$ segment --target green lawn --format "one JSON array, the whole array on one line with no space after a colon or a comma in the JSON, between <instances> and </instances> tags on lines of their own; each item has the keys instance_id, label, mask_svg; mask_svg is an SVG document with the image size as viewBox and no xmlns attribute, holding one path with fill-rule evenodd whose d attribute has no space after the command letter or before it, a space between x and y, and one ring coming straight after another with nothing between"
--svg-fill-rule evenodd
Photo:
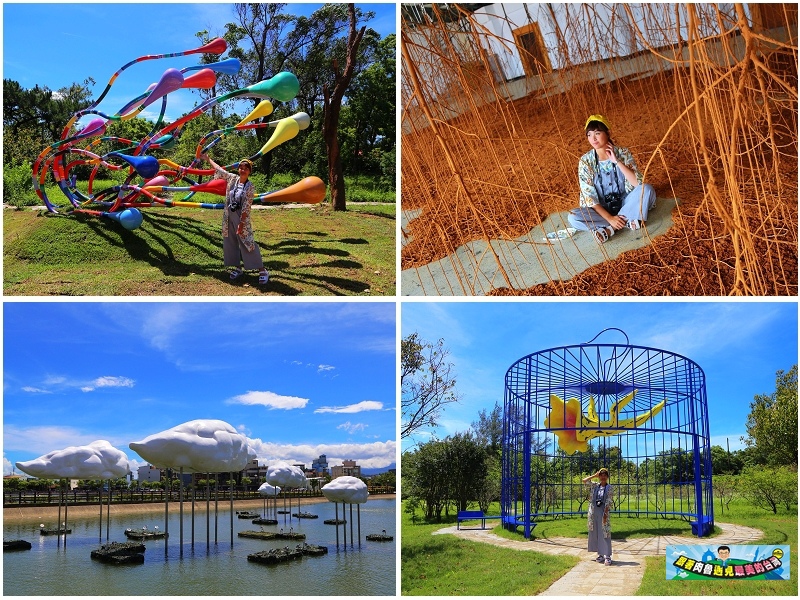
<instances>
[{"instance_id":1,"label":"green lawn","mask_svg":"<svg viewBox=\"0 0 800 600\"><path fill-rule=\"evenodd\" d=\"M577 561L563 565L563 572L548 562L546 568L537 572L536 581L525 581L525 586L536 585L535 589L518 585L519 561L533 560L534 564L524 567L523 572L529 572L543 563L557 558L530 551L516 551L458 539L451 536L430 536L431 532L455 522L455 514L445 518L441 524L412 524L409 516L404 512L402 518L402 593L436 595L534 595L547 588ZM637 595L651 596L708 595L796 596L798 518L796 508L790 512L779 510L778 514L750 507L744 500L735 500L725 512L721 513L719 503L715 507L715 521L757 527L764 532L763 538L753 543L789 545L792 580L785 581L667 581L665 557L646 557L646 571ZM691 527L684 520L618 516L612 518L612 539L627 539L660 535L691 536ZM533 532L538 539L560 536L587 539L586 517L540 520ZM508 539L524 541L521 528L511 533L496 524L493 533ZM499 505L495 502L486 514L499 514ZM479 522L464 522L465 527L479 526ZM722 532L716 526L711 539ZM487 528L498 522L490 519ZM480 576L472 575L476 568Z\"/></svg>"},{"instance_id":2,"label":"green lawn","mask_svg":"<svg viewBox=\"0 0 800 600\"><path fill-rule=\"evenodd\" d=\"M144 219L142 227L129 232L113 221L87 216L54 215L30 210L4 210L4 294L11 295L395 295L395 204L349 205L347 212L334 212L327 203L308 208L253 210L255 238L271 276L268 286L259 288L255 272L248 273L241 282L231 284L222 264L221 211L178 208L142 208Z\"/></svg>"},{"instance_id":3,"label":"green lawn","mask_svg":"<svg viewBox=\"0 0 800 600\"><path fill-rule=\"evenodd\" d=\"M777 516L767 511L751 508L744 500L736 500L730 504L731 511L720 515L719 506L715 506L715 520L758 528L764 532L764 537L754 543L790 545L790 561L791 581L696 581L667 581L665 577L666 569L666 560L664 556L646 558L646 573L637 594L647 596L678 595L706 595L710 596L731 595L767 596L786 595L797 596L797 549L798 527L797 507L791 512L779 510Z\"/></svg>"},{"instance_id":4,"label":"green lawn","mask_svg":"<svg viewBox=\"0 0 800 600\"><path fill-rule=\"evenodd\" d=\"M535 595L545 590L577 563L578 558L566 556L554 556L531 551L522 552L460 539L450 535L431 535L434 531L455 523L455 515L438 524L412 524L410 517L404 511L402 515L401 562L401 594L406 595L489 595L493 596L516 595Z\"/></svg>"}]
</instances>

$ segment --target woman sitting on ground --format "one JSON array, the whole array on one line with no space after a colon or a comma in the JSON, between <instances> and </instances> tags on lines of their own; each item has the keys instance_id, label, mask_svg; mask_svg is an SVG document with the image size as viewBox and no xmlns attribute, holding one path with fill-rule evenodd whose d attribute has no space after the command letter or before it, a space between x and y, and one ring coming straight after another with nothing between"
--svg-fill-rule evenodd
<instances>
[{"instance_id":1,"label":"woman sitting on ground","mask_svg":"<svg viewBox=\"0 0 800 600\"><path fill-rule=\"evenodd\" d=\"M604 243L617 231L626 227L632 230L639 230L647 219L648 211L654 207L656 195L652 185L642 183L642 176L630 151L626 148L616 147L611 139L609 122L603 115L591 115L585 125L585 132L592 149L580 158L578 169L580 192L580 207L571 211L568 217L570 224L577 229L593 232L598 243Z\"/></svg>"}]
</instances>

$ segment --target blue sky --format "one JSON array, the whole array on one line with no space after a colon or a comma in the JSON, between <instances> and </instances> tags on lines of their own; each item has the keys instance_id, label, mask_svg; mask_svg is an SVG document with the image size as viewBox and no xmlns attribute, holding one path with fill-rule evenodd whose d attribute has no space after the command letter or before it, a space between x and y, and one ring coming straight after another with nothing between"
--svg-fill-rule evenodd
<instances>
[{"instance_id":1,"label":"blue sky","mask_svg":"<svg viewBox=\"0 0 800 600\"><path fill-rule=\"evenodd\" d=\"M446 406L438 428L402 442L403 451L435 435L440 438L468 429L482 409L491 410L496 402L503 403L505 373L512 364L524 356L541 350L587 342L606 327L617 327L627 332L631 344L657 348L683 355L699 364L706 374L711 442L723 446L729 437L731 450L742 448L740 437L746 434L745 422L750 403L756 394L769 394L775 390L775 371L789 369L798 359L798 306L796 302L619 302L610 301L578 302L564 300L557 302L405 302L401 308L402 337L418 332L422 338L431 341L443 338L457 375L457 388L463 397L460 403ZM597 343L626 343L621 334L609 331L598 339Z\"/></svg>"},{"instance_id":2,"label":"blue sky","mask_svg":"<svg viewBox=\"0 0 800 600\"><path fill-rule=\"evenodd\" d=\"M127 444L192 419L222 419L249 437L251 446L265 462L280 460L310 464L320 453L327 453L329 465L341 464L341 459L356 459L364 468L393 469L396 458L396 334L395 303L327 302L303 303L213 303L169 302L165 303L5 302L4 307L4 380L3 384L4 474L16 461L31 459L56 449L106 439L140 464L144 463Z\"/></svg>"},{"instance_id":3,"label":"blue sky","mask_svg":"<svg viewBox=\"0 0 800 600\"><path fill-rule=\"evenodd\" d=\"M184 51L198 47L197 32L207 30L211 36L222 35L225 24L234 20L231 4L214 3L180 4L147 3L127 4L100 3L94 4L51 4L24 3L3 5L3 77L18 81L24 88L32 88L37 84L55 90L92 77L96 81L93 99L100 95L111 77L120 67L140 56ZM97 110L113 114L159 79L167 68L181 68L199 64L194 56L146 61L129 68L119 77ZM384 37L396 31L395 3L357 4L362 10L375 12L375 17L366 24ZM189 90L180 90L169 96L166 116L173 121L197 104L200 95ZM288 14L309 15L322 4L291 3L284 9ZM143 117L155 119L162 103L158 102L141 113ZM87 116L80 121L84 124L92 118Z\"/></svg>"}]
</instances>

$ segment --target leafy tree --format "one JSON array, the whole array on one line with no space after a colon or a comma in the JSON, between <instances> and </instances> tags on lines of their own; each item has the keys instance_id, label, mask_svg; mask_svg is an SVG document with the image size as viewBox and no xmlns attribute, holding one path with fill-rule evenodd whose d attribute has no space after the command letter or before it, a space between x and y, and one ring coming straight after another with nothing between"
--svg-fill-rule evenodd
<instances>
[{"instance_id":1,"label":"leafy tree","mask_svg":"<svg viewBox=\"0 0 800 600\"><path fill-rule=\"evenodd\" d=\"M742 489L742 493L753 506L777 513L778 506L783 505L787 510L791 510L791 506L797 504L797 486L798 482L796 469L786 466L771 467L761 466L745 468L739 479Z\"/></svg>"},{"instance_id":2,"label":"leafy tree","mask_svg":"<svg viewBox=\"0 0 800 600\"><path fill-rule=\"evenodd\" d=\"M735 451L730 453L718 445L712 445L711 450L712 469L714 475L720 475L724 474L733 475L738 475L744 466L744 460L741 452Z\"/></svg>"},{"instance_id":3,"label":"leafy tree","mask_svg":"<svg viewBox=\"0 0 800 600\"><path fill-rule=\"evenodd\" d=\"M251 477L243 476L241 479L241 485L246 489L251 485L252 481Z\"/></svg>"},{"instance_id":4,"label":"leafy tree","mask_svg":"<svg viewBox=\"0 0 800 600\"><path fill-rule=\"evenodd\" d=\"M416 450L406 455L401 463L404 491L408 493L410 497L418 499L425 506L425 518L439 520L449 500L450 488L448 478L449 466L447 462L446 443L443 441L433 440L419 446Z\"/></svg>"},{"instance_id":5,"label":"leafy tree","mask_svg":"<svg viewBox=\"0 0 800 600\"><path fill-rule=\"evenodd\" d=\"M776 391L769 395L756 395L750 406L751 410L746 420L747 437L743 439L748 448L752 448L758 464L774 465L797 465L798 455L798 393L797 364L787 372L779 370L776 375Z\"/></svg>"},{"instance_id":6,"label":"leafy tree","mask_svg":"<svg viewBox=\"0 0 800 600\"><path fill-rule=\"evenodd\" d=\"M724 510L729 508L730 503L739 493L739 482L738 478L730 474L716 475L713 478L713 483L712 487L714 496L719 499L722 514L724 514Z\"/></svg>"},{"instance_id":7,"label":"leafy tree","mask_svg":"<svg viewBox=\"0 0 800 600\"><path fill-rule=\"evenodd\" d=\"M460 401L455 388L456 382L451 363L447 362L448 352L444 347L444 342L441 338L434 345L419 338L416 332L401 340L401 388L402 392L401 407L402 413L401 438L405 438L413 434L423 427L435 427L445 404Z\"/></svg>"},{"instance_id":8,"label":"leafy tree","mask_svg":"<svg viewBox=\"0 0 800 600\"><path fill-rule=\"evenodd\" d=\"M346 46L347 50L344 69L340 71L338 62L335 58L332 62L332 69L334 76L334 83L331 89L326 83L323 87L324 105L322 133L327 148L328 171L328 181L333 209L339 211L346 210L345 187L338 134L339 118L343 98L353 77L357 59L358 48L365 31L365 26L356 33L356 14L354 4L348 4L349 24L349 32Z\"/></svg>"},{"instance_id":9,"label":"leafy tree","mask_svg":"<svg viewBox=\"0 0 800 600\"><path fill-rule=\"evenodd\" d=\"M450 467L447 478L450 485L450 496L455 504L458 511L466 511L469 502L476 500L487 476L486 449L476 441L470 431L466 433L458 433L444 441L446 450L446 459Z\"/></svg>"},{"instance_id":10,"label":"leafy tree","mask_svg":"<svg viewBox=\"0 0 800 600\"><path fill-rule=\"evenodd\" d=\"M495 402L493 409L489 413L485 408L479 412L478 419L471 424L471 429L475 434L477 442L482 446L486 447L490 453L499 455L502 448L503 424L503 407L499 402Z\"/></svg>"}]
</instances>

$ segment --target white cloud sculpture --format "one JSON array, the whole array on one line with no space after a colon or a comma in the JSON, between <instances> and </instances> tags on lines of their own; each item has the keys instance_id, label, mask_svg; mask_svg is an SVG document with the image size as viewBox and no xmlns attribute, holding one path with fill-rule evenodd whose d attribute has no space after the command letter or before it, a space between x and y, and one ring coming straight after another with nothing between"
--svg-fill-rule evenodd
<instances>
[{"instance_id":1,"label":"white cloud sculpture","mask_svg":"<svg viewBox=\"0 0 800 600\"><path fill-rule=\"evenodd\" d=\"M283 463L278 463L267 468L266 480L268 484L279 486L290 489L297 488L302 488L306 486L307 480L303 472L297 467Z\"/></svg>"},{"instance_id":2,"label":"white cloud sculpture","mask_svg":"<svg viewBox=\"0 0 800 600\"><path fill-rule=\"evenodd\" d=\"M333 480L321 488L322 492L329 501L361 504L366 502L368 498L368 494L367 485L361 480L355 477L347 476L342 476Z\"/></svg>"},{"instance_id":3,"label":"white cloud sculpture","mask_svg":"<svg viewBox=\"0 0 800 600\"><path fill-rule=\"evenodd\" d=\"M128 458L125 453L115 448L107 440L97 440L85 446L72 446L59 450L53 451L33 460L16 462L17 468L30 475L41 478L107 479L125 477L129 470Z\"/></svg>"},{"instance_id":4,"label":"white cloud sculpture","mask_svg":"<svg viewBox=\"0 0 800 600\"><path fill-rule=\"evenodd\" d=\"M143 441L130 443L129 447L152 465L164 468L183 468L188 472L208 473L215 472L231 472L243 470L250 458L255 458L255 454L251 454L246 437L238 432L229 424L220 420L207 420L201 419L187 422L147 437Z\"/></svg>"},{"instance_id":5,"label":"white cloud sculpture","mask_svg":"<svg viewBox=\"0 0 800 600\"><path fill-rule=\"evenodd\" d=\"M258 489L258 493L269 496L276 496L280 493L281 489L280 487L274 486L267 483L263 483Z\"/></svg>"}]
</instances>

